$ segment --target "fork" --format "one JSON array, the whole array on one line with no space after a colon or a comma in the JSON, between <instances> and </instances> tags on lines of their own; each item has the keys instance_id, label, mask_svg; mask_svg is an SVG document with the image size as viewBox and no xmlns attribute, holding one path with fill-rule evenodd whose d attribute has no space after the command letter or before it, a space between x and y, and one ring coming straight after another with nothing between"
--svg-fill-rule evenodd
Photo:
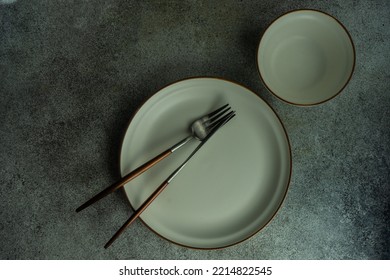
<instances>
[{"instance_id":1,"label":"fork","mask_svg":"<svg viewBox=\"0 0 390 280\"><path fill-rule=\"evenodd\" d=\"M137 219L143 212L171 182L186 165L189 161L198 151L210 138L217 130L231 120L235 116L235 112L230 112L219 120L210 130L208 134L201 140L201 142L177 169L172 172L169 176L142 204L138 209L134 211L130 217L105 245L104 248L106 249L123 233L125 229Z\"/></svg>"},{"instance_id":2,"label":"fork","mask_svg":"<svg viewBox=\"0 0 390 280\"><path fill-rule=\"evenodd\" d=\"M190 127L191 134L171 147L137 168L125 176L120 180L116 182L99 193L86 202L76 209L76 212L79 212L98 201L104 197L120 188L127 183L141 174L188 143L191 139L196 139L200 141L204 140L209 134L219 123L222 120L227 116L232 113L231 107L227 104L212 112L205 115L199 118L192 123Z\"/></svg>"}]
</instances>

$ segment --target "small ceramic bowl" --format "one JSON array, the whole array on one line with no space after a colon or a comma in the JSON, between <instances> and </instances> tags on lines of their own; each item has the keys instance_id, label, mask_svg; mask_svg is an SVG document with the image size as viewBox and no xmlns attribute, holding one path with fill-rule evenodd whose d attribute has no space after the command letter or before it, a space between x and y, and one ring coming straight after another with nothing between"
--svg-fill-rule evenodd
<instances>
[{"instance_id":1,"label":"small ceramic bowl","mask_svg":"<svg viewBox=\"0 0 390 280\"><path fill-rule=\"evenodd\" d=\"M334 97L341 92L351 78L355 63L355 50L351 37L346 29L337 19L323 12L312 10L296 10L282 15L270 24L263 35L260 41L257 54L257 62L260 75L266 87L275 95L286 102L297 105L315 105L326 101Z\"/></svg>"}]
</instances>

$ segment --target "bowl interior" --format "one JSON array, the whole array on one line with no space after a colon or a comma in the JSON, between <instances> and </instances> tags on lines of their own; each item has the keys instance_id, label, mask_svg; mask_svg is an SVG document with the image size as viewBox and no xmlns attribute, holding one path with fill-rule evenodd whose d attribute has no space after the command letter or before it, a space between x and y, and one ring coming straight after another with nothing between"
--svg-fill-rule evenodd
<instances>
[{"instance_id":1,"label":"bowl interior","mask_svg":"<svg viewBox=\"0 0 390 280\"><path fill-rule=\"evenodd\" d=\"M354 47L351 38L345 28L334 18L322 12L307 10L301 10L288 13L275 20L264 33L259 45L257 56L259 71L263 81L270 91L280 98L290 103L302 105L310 105L323 102L338 94L348 82L353 72L355 57Z\"/></svg>"}]
</instances>

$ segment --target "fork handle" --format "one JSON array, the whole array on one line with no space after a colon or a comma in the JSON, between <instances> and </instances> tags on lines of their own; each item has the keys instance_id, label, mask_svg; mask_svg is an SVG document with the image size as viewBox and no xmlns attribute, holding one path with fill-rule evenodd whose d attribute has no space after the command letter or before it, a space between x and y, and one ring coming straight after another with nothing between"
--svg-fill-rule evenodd
<instances>
[{"instance_id":1,"label":"fork handle","mask_svg":"<svg viewBox=\"0 0 390 280\"><path fill-rule=\"evenodd\" d=\"M153 201L167 186L169 183L168 179L167 181L166 179L148 198L130 217L105 245L104 248L106 249L122 234L124 230L134 222L141 214Z\"/></svg>"},{"instance_id":2,"label":"fork handle","mask_svg":"<svg viewBox=\"0 0 390 280\"><path fill-rule=\"evenodd\" d=\"M120 180L105 189L93 197L75 210L79 212L98 201L109 194L122 187L122 186L138 176L177 150L183 146L190 141L194 136L190 135L160 154L153 158L136 169L125 176Z\"/></svg>"},{"instance_id":3,"label":"fork handle","mask_svg":"<svg viewBox=\"0 0 390 280\"><path fill-rule=\"evenodd\" d=\"M150 160L131 172L125 176L120 180L108 187L96 195L76 209L76 212L79 212L98 201L104 197L118 189L150 168L168 156L173 153L172 148L170 148Z\"/></svg>"}]
</instances>

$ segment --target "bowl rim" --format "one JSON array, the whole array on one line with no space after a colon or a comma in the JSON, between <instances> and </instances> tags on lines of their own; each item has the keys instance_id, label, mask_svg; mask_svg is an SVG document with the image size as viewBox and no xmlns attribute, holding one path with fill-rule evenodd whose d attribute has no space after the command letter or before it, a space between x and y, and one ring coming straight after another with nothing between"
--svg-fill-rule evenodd
<instances>
[{"instance_id":1,"label":"bowl rim","mask_svg":"<svg viewBox=\"0 0 390 280\"><path fill-rule=\"evenodd\" d=\"M260 37L260 39L257 48L255 60L256 60L257 70L261 80L263 84L269 92L280 100L288 104L298 106L306 107L318 105L322 104L334 98L340 94L345 88L348 84L352 78L355 69L356 63L356 51L354 43L352 37L350 33L342 22L335 17L327 13L320 10L312 9L295 9L284 13L280 15L274 19L269 23ZM287 16L293 13L297 13L300 12L308 12L319 13L328 17L331 19L336 21L346 33L348 37L352 47L353 61L351 70L348 78L340 89L340 90L335 93L329 97L325 99L318 102L310 103L301 103L287 100L272 90L265 81L260 71L259 54L260 47L262 40L269 29L274 23L283 17Z\"/></svg>"}]
</instances>

